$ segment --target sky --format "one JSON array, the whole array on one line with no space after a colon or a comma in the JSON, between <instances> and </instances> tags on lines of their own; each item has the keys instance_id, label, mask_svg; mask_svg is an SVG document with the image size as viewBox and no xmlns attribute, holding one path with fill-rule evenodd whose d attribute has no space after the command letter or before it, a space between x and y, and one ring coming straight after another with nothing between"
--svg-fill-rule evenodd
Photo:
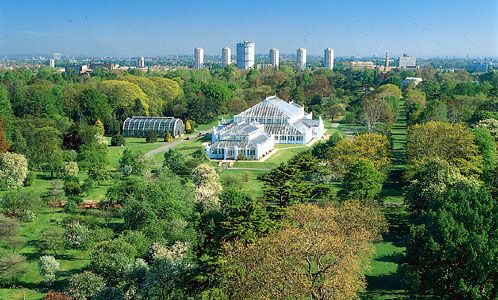
<instances>
[{"instance_id":1,"label":"sky","mask_svg":"<svg viewBox=\"0 0 498 300\"><path fill-rule=\"evenodd\" d=\"M434 56L488 56L498 57L498 0L303 0L248 0L244 1L176 0L139 1L121 0L0 0L0 55L36 53L45 54L60 52L64 55L119 56L160 56L180 54L192 54L195 47L203 47L206 55L219 55L224 46L231 47L234 54L237 41L249 40L256 43L256 53L267 54L270 48L279 48L281 53L294 53L298 47L307 48L309 55L322 55L325 47L335 48L335 56L354 56L383 55L387 49L394 55L405 53L421 57Z\"/></svg>"}]
</instances>

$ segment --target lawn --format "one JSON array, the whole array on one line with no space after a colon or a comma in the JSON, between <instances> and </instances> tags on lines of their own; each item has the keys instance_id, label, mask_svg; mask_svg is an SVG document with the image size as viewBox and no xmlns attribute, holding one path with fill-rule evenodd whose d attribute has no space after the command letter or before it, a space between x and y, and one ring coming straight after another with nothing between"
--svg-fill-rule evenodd
<instances>
[{"instance_id":1,"label":"lawn","mask_svg":"<svg viewBox=\"0 0 498 300\"><path fill-rule=\"evenodd\" d=\"M392 146L391 151L393 162L381 195L384 205L384 214L388 222L388 231L383 236L383 240L375 245L375 251L370 270L366 272L367 278L367 289L362 298L365 299L398 299L409 298L413 296L408 293L401 274L399 268L406 250L405 237L408 230L408 217L404 203L403 188L404 185L403 174L406 168L406 155L405 151L407 127L406 120L406 115L404 102L402 101L397 119L391 130L392 138Z\"/></svg>"}]
</instances>

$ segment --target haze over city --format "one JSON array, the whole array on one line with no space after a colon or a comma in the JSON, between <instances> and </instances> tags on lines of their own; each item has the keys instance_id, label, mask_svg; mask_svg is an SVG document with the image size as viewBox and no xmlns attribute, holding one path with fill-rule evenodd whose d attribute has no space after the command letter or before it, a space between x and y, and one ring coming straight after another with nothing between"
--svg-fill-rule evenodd
<instances>
[{"instance_id":1,"label":"haze over city","mask_svg":"<svg viewBox=\"0 0 498 300\"><path fill-rule=\"evenodd\" d=\"M389 48L394 55L409 53L420 57L429 56L463 56L498 57L498 2L493 0L464 1L321 1L249 1L245 2L223 1L59 1L20 1L0 0L0 55L59 52L69 55L122 56L134 55L159 56L178 54L192 54L193 47L203 47L206 55L219 55L223 46L234 48L237 42L247 39L256 43L256 54L266 54L270 48L277 47L283 53L294 53L298 47L305 47L310 55L320 55L326 47L334 47L336 56L381 55Z\"/></svg>"}]
</instances>

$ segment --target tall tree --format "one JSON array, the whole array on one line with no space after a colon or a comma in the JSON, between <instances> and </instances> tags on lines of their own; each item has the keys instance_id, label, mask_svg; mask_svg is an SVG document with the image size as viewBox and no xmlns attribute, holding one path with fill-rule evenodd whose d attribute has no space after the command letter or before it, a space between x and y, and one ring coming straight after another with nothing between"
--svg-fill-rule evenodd
<instances>
[{"instance_id":1,"label":"tall tree","mask_svg":"<svg viewBox=\"0 0 498 300\"><path fill-rule=\"evenodd\" d=\"M411 287L424 294L455 299L494 299L498 292L498 257L496 253L496 245L498 241L498 207L495 200L491 197L485 187L475 180L463 177L456 168L443 161L426 161L414 175L414 179L408 190L407 197L413 222L407 248L408 276L411 280Z\"/></svg>"},{"instance_id":2,"label":"tall tree","mask_svg":"<svg viewBox=\"0 0 498 300\"><path fill-rule=\"evenodd\" d=\"M264 237L252 244L237 242L225 245L227 278L224 284L224 290L233 299L355 299L365 286L364 270L372 253L371 242L377 239L384 225L382 214L372 207L354 202L345 202L344 204L322 208L312 205L297 205L289 208L283 228Z\"/></svg>"},{"instance_id":3,"label":"tall tree","mask_svg":"<svg viewBox=\"0 0 498 300\"><path fill-rule=\"evenodd\" d=\"M429 158L435 158L442 159L459 168L462 173L467 174L478 174L482 172L482 158L479 154L479 148L475 145L473 133L461 124L453 124L438 122L429 122L409 127L407 141L407 153L409 161L413 165L419 164Z\"/></svg>"}]
</instances>

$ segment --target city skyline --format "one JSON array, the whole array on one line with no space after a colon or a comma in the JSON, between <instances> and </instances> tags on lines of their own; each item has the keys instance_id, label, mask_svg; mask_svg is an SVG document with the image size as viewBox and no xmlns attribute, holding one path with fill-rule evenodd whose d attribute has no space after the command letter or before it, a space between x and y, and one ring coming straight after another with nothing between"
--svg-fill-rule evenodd
<instances>
[{"instance_id":1,"label":"city skyline","mask_svg":"<svg viewBox=\"0 0 498 300\"><path fill-rule=\"evenodd\" d=\"M295 52L296 47L306 48L309 55L320 55L325 47L333 47L336 57L377 54L381 55L389 48L395 56L405 53L419 57L430 56L498 56L498 2L489 0L440 2L428 1L411 2L407 1L365 3L361 1L317 1L312 4L288 1L237 3L222 1L207 3L196 0L192 1L165 3L158 1L147 1L138 6L137 1L106 1L102 3L95 1L82 2L49 0L44 2L0 0L0 55L61 52L68 55L113 56L143 55L147 57L177 54L189 54L195 46L203 47L206 55L219 54L220 48L226 46L234 49L237 41L250 40L256 43L256 54L268 53L268 49L278 48L282 54Z\"/></svg>"}]
</instances>

